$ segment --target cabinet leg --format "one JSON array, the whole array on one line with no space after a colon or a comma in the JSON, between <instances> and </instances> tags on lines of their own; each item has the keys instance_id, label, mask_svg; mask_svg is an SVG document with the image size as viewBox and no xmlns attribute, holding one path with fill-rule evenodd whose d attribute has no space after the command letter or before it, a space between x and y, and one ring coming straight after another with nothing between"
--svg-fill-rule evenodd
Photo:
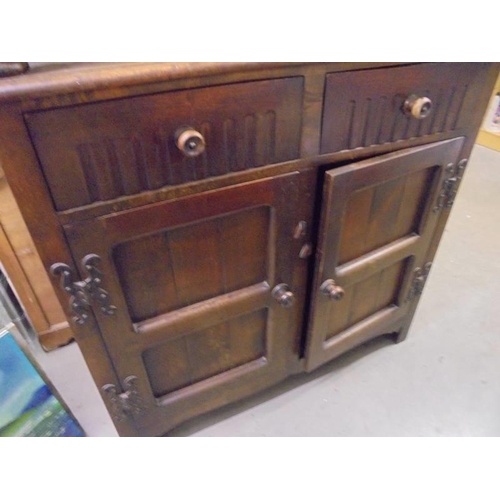
<instances>
[{"instance_id":1,"label":"cabinet leg","mask_svg":"<svg viewBox=\"0 0 500 500\"><path fill-rule=\"evenodd\" d=\"M405 325L400 328L396 333L395 331L395 343L399 343L405 340L407 336L411 323L406 323Z\"/></svg>"}]
</instances>

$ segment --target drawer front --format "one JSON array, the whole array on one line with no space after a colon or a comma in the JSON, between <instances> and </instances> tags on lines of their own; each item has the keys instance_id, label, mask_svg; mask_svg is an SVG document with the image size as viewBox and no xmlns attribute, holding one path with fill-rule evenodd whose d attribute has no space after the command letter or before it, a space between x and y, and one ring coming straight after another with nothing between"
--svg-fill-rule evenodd
<instances>
[{"instance_id":1,"label":"drawer front","mask_svg":"<svg viewBox=\"0 0 500 500\"><path fill-rule=\"evenodd\" d=\"M297 158L299 154L303 84L302 77L296 77L180 91L144 96L54 110L29 113L25 116L56 210L64 210L139 192L188 182ZM204 136L206 150L196 158L187 156L176 146L176 131L185 126L194 128Z\"/></svg>"},{"instance_id":2,"label":"drawer front","mask_svg":"<svg viewBox=\"0 0 500 500\"><path fill-rule=\"evenodd\" d=\"M487 64L471 63L451 63L447 64L425 64L392 68L329 74L327 74L321 138L321 153L330 153L380 144L456 130L467 125L467 119L475 105L478 89L482 88L482 77ZM430 99L432 104L431 111L425 118L419 119L404 109L406 100L412 95Z\"/></svg>"}]
</instances>

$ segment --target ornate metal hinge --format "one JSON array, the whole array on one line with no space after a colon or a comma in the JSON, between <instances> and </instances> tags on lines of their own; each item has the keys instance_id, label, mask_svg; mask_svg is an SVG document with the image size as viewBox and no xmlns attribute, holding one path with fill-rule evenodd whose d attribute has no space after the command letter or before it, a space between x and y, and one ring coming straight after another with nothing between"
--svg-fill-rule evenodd
<instances>
[{"instance_id":1,"label":"ornate metal hinge","mask_svg":"<svg viewBox=\"0 0 500 500\"><path fill-rule=\"evenodd\" d=\"M451 208L457 193L459 183L463 176L464 171L467 164L468 159L462 159L455 167L453 163L448 164L445 170L446 172L446 176L442 184L440 192L437 199L437 202L433 210L436 212L444 208Z\"/></svg>"},{"instance_id":2,"label":"ornate metal hinge","mask_svg":"<svg viewBox=\"0 0 500 500\"><path fill-rule=\"evenodd\" d=\"M51 266L50 271L54 276L60 277L62 289L70 295L69 303L74 315L72 319L77 324L81 325L85 323L89 316L91 302L96 302L103 313L107 315L113 315L117 308L111 304L111 300L108 292L101 287L102 281L102 273L97 267L101 261L100 257L95 254L89 254L82 259L82 264L89 276L84 281L74 281L74 277L73 272L69 266L63 263L56 263Z\"/></svg>"},{"instance_id":3,"label":"ornate metal hinge","mask_svg":"<svg viewBox=\"0 0 500 500\"><path fill-rule=\"evenodd\" d=\"M124 392L119 392L119 389L113 384L107 384L102 387L102 390L110 403L110 412L115 421L119 422L122 421L129 416L140 413L145 410L145 406L137 388L138 378L133 375L126 377L123 382Z\"/></svg>"},{"instance_id":4,"label":"ornate metal hinge","mask_svg":"<svg viewBox=\"0 0 500 500\"><path fill-rule=\"evenodd\" d=\"M412 283L408 295L406 299L407 302L420 295L423 289L433 262L427 262L423 268L419 267L415 268Z\"/></svg>"}]
</instances>

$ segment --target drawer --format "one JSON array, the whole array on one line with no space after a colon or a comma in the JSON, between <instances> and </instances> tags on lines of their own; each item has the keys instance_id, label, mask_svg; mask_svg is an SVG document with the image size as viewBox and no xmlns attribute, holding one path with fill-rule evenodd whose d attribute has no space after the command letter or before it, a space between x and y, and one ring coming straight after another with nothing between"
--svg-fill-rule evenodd
<instances>
[{"instance_id":1,"label":"drawer","mask_svg":"<svg viewBox=\"0 0 500 500\"><path fill-rule=\"evenodd\" d=\"M180 184L297 158L299 154L303 86L303 77L287 78L186 90L116 100L45 111L27 113L25 119L40 161L56 210L65 210L165 186ZM205 151L196 157L187 156L177 147L178 131L184 127L192 127L204 136Z\"/></svg>"},{"instance_id":2,"label":"drawer","mask_svg":"<svg viewBox=\"0 0 500 500\"><path fill-rule=\"evenodd\" d=\"M456 130L466 125L477 98L477 94L483 84L481 77L484 73L485 64L471 63L451 63L447 64L423 64L382 69L327 74L321 136L321 153L328 153L364 147ZM424 118L418 119L405 109L405 103L411 95L418 97L427 97L431 102L431 112Z\"/></svg>"}]
</instances>

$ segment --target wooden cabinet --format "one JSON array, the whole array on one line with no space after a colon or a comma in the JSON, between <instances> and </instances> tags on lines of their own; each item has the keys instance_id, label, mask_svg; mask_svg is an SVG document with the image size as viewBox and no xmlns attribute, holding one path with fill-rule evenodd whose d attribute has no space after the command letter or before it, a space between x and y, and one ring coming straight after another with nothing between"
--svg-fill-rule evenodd
<instances>
[{"instance_id":1,"label":"wooden cabinet","mask_svg":"<svg viewBox=\"0 0 500 500\"><path fill-rule=\"evenodd\" d=\"M493 64L317 64L213 65L137 65L111 70L109 65L74 68L73 72L58 74L55 70L1 80L0 154L13 189L62 305L73 323L77 339L120 435L161 435L187 419L255 393L297 372L313 369L372 337L389 334L399 341L405 337L461 179L498 69Z\"/></svg>"}]
</instances>

